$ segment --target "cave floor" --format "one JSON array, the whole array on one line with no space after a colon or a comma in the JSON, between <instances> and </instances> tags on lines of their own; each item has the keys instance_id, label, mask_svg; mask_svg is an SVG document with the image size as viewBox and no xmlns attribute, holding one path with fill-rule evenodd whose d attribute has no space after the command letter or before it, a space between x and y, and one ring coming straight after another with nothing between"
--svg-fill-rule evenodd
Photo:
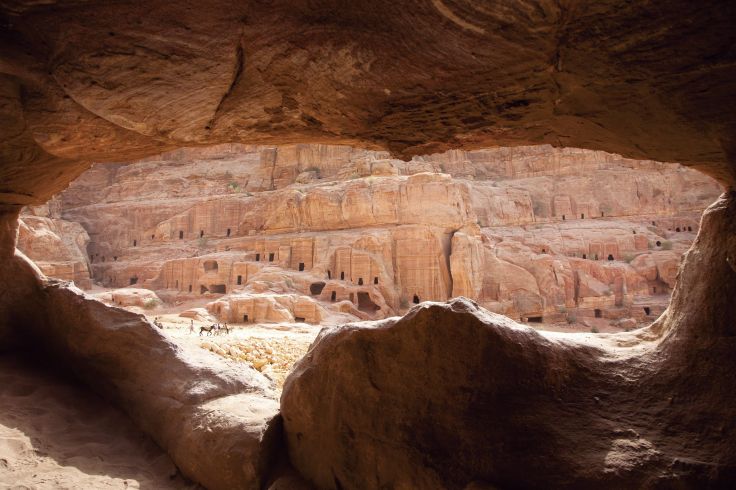
<instances>
[{"instance_id":1,"label":"cave floor","mask_svg":"<svg viewBox=\"0 0 736 490\"><path fill-rule=\"evenodd\" d=\"M72 488L149 489L196 489L200 487L183 479L170 459L151 439L134 426L125 415L94 394L66 378L39 366L37 362L6 356L0 356L0 488L23 488L46 489Z\"/></svg>"}]
</instances>

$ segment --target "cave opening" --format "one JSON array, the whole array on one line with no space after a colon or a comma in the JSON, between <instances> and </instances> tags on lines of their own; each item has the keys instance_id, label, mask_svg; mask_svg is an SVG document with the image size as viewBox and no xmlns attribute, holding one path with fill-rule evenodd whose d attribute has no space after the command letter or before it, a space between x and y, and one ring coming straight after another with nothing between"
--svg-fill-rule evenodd
<instances>
[{"instance_id":1,"label":"cave opening","mask_svg":"<svg viewBox=\"0 0 736 490\"><path fill-rule=\"evenodd\" d=\"M225 284L214 284L209 286L209 291L216 294L225 294L227 289Z\"/></svg>"},{"instance_id":2,"label":"cave opening","mask_svg":"<svg viewBox=\"0 0 736 490\"><path fill-rule=\"evenodd\" d=\"M179 239L183 239L184 237L184 232L180 230L179 233Z\"/></svg>"},{"instance_id":3,"label":"cave opening","mask_svg":"<svg viewBox=\"0 0 736 490\"><path fill-rule=\"evenodd\" d=\"M325 282L318 282L310 284L310 294L313 296L317 296L321 294L326 284Z\"/></svg>"},{"instance_id":4,"label":"cave opening","mask_svg":"<svg viewBox=\"0 0 736 490\"><path fill-rule=\"evenodd\" d=\"M607 258L608 261L612 261L614 260L614 256L611 254L609 254Z\"/></svg>"},{"instance_id":5,"label":"cave opening","mask_svg":"<svg viewBox=\"0 0 736 490\"><path fill-rule=\"evenodd\" d=\"M242 275L237 275L237 285L242 285Z\"/></svg>"},{"instance_id":6,"label":"cave opening","mask_svg":"<svg viewBox=\"0 0 736 490\"><path fill-rule=\"evenodd\" d=\"M300 262L298 265L298 270L300 271L304 271L305 265L303 262Z\"/></svg>"},{"instance_id":7,"label":"cave opening","mask_svg":"<svg viewBox=\"0 0 736 490\"><path fill-rule=\"evenodd\" d=\"M335 302L336 300L336 291L332 291L331 294L330 298L331 302Z\"/></svg>"},{"instance_id":8,"label":"cave opening","mask_svg":"<svg viewBox=\"0 0 736 490\"><path fill-rule=\"evenodd\" d=\"M373 313L381 308L370 298L369 293L365 292L358 292L357 296L358 300L358 310L368 313Z\"/></svg>"},{"instance_id":9,"label":"cave opening","mask_svg":"<svg viewBox=\"0 0 736 490\"><path fill-rule=\"evenodd\" d=\"M209 290L205 285L204 285L200 285L200 294L204 294L210 291Z\"/></svg>"},{"instance_id":10,"label":"cave opening","mask_svg":"<svg viewBox=\"0 0 736 490\"><path fill-rule=\"evenodd\" d=\"M243 314L243 323L248 323L249 321L249 315L247 314Z\"/></svg>"},{"instance_id":11,"label":"cave opening","mask_svg":"<svg viewBox=\"0 0 736 490\"><path fill-rule=\"evenodd\" d=\"M651 308L649 307L645 307L643 308L646 316L650 316L651 312Z\"/></svg>"},{"instance_id":12,"label":"cave opening","mask_svg":"<svg viewBox=\"0 0 736 490\"><path fill-rule=\"evenodd\" d=\"M418 295L414 293L412 301L414 305L415 304L419 304L420 303L420 299Z\"/></svg>"},{"instance_id":13,"label":"cave opening","mask_svg":"<svg viewBox=\"0 0 736 490\"><path fill-rule=\"evenodd\" d=\"M363 285L363 278L359 278L358 281L358 285Z\"/></svg>"},{"instance_id":14,"label":"cave opening","mask_svg":"<svg viewBox=\"0 0 736 490\"><path fill-rule=\"evenodd\" d=\"M602 310L597 308L595 309L594 310L594 317L597 318L602 318Z\"/></svg>"},{"instance_id":15,"label":"cave opening","mask_svg":"<svg viewBox=\"0 0 736 490\"><path fill-rule=\"evenodd\" d=\"M256 253L255 257L255 261L259 262L260 260L260 255L261 257L260 253Z\"/></svg>"},{"instance_id":16,"label":"cave opening","mask_svg":"<svg viewBox=\"0 0 736 490\"><path fill-rule=\"evenodd\" d=\"M268 256L268 260L269 262L273 262L275 257L275 253L269 253Z\"/></svg>"},{"instance_id":17,"label":"cave opening","mask_svg":"<svg viewBox=\"0 0 736 490\"><path fill-rule=\"evenodd\" d=\"M134 276L135 277L130 277L129 282L130 285L133 285L137 284L138 281L138 277Z\"/></svg>"},{"instance_id":18,"label":"cave opening","mask_svg":"<svg viewBox=\"0 0 736 490\"><path fill-rule=\"evenodd\" d=\"M543 323L543 317L541 316L529 316L531 317L527 317L527 323Z\"/></svg>"},{"instance_id":19,"label":"cave opening","mask_svg":"<svg viewBox=\"0 0 736 490\"><path fill-rule=\"evenodd\" d=\"M226 236L229 237L230 237L231 233L231 229L229 228L227 228L226 232Z\"/></svg>"},{"instance_id":20,"label":"cave opening","mask_svg":"<svg viewBox=\"0 0 736 490\"><path fill-rule=\"evenodd\" d=\"M218 262L215 260L207 260L203 262L203 267L205 272L211 272L218 271L219 267Z\"/></svg>"}]
</instances>

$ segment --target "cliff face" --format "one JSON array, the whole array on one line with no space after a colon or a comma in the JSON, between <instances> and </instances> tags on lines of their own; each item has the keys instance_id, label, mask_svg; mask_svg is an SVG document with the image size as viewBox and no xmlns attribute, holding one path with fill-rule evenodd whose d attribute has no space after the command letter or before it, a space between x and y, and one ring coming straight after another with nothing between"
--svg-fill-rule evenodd
<instances>
[{"instance_id":1,"label":"cliff face","mask_svg":"<svg viewBox=\"0 0 736 490\"><path fill-rule=\"evenodd\" d=\"M57 196L45 204L38 206L26 207L20 217L19 221L18 246L29 258L33 260L43 273L49 276L71 281L83 288L90 288L92 284L87 254L89 239L86 231L79 223L62 219L60 214L61 210L61 200Z\"/></svg>"},{"instance_id":2,"label":"cliff face","mask_svg":"<svg viewBox=\"0 0 736 490\"><path fill-rule=\"evenodd\" d=\"M526 321L574 323L584 317L600 317L617 324L630 317L639 322L659 314L666 306L681 256L697 233L699 214L721 192L716 182L684 167L626 159L602 152L540 146L448 153L415 158L408 162L388 158L386 153L323 145L296 145L270 148L227 145L205 149L181 150L129 165L100 164L78 178L61 197L64 219L83 225L90 237L88 251L94 280L108 287L141 286L159 291L164 299L231 294L209 308L222 319L229 322L303 320L318 323L331 313L348 313L364 319L392 316L415 302L465 296L490 309ZM290 296L262 298L263 293Z\"/></svg>"}]
</instances>

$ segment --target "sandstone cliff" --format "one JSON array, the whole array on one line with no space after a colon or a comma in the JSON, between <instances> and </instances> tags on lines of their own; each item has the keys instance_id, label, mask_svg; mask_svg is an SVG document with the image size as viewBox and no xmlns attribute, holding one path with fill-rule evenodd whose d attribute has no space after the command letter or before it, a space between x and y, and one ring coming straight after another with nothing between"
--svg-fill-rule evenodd
<instances>
[{"instance_id":1,"label":"sandstone cliff","mask_svg":"<svg viewBox=\"0 0 736 490\"><path fill-rule=\"evenodd\" d=\"M319 323L333 314L347 313L362 319L383 318L404 311L411 303L465 296L494 311L530 322L584 323L601 317L606 323L629 327L659 314L666 306L681 256L698 230L699 212L721 192L717 183L689 169L647 161L635 161L602 152L541 146L452 152L400 161L384 153L323 144L264 147L225 145L206 149L181 150L128 165L99 164L80 177L61 195L64 219L81 224L89 234L88 256L94 281L108 287L138 286L158 291L164 300L230 295L210 305L210 312L227 322L304 321Z\"/></svg>"}]
</instances>

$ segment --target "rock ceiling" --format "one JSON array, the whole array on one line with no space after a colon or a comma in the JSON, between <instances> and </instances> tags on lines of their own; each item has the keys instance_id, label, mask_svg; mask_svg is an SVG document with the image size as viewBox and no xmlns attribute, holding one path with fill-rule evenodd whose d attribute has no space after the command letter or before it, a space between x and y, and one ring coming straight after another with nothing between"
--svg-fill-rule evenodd
<instances>
[{"instance_id":1,"label":"rock ceiling","mask_svg":"<svg viewBox=\"0 0 736 490\"><path fill-rule=\"evenodd\" d=\"M736 143L736 5L732 2L652 1L648 2L512 1L482 3L471 0L271 1L206 1L42 2L0 1L0 204L41 203L95 161L123 161L177 147L225 142L284 143L304 141L353 144L371 148L385 148L402 158L449 149L541 143L606 150L630 157L682 162L702 169L729 185L736 177L733 161Z\"/></svg>"}]
</instances>

